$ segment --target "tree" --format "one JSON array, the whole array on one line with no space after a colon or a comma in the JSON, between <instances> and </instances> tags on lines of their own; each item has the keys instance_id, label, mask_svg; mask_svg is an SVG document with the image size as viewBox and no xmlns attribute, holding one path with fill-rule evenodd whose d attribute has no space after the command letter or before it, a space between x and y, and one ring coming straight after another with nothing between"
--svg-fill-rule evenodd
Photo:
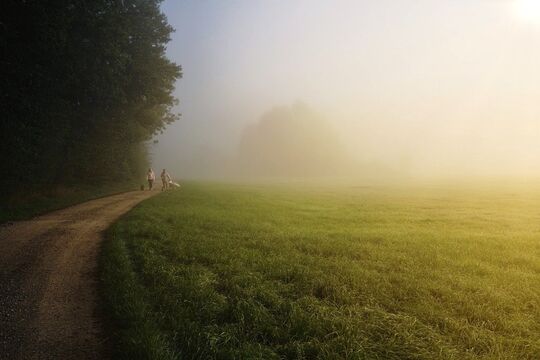
<instances>
[{"instance_id":1,"label":"tree","mask_svg":"<svg viewBox=\"0 0 540 360\"><path fill-rule=\"evenodd\" d=\"M350 157L345 150L332 126L314 111L305 105L299 103L291 106L276 107L262 116L258 123L246 128L241 139L239 152L240 169L251 175L274 176L334 176L351 166Z\"/></svg>"},{"instance_id":2,"label":"tree","mask_svg":"<svg viewBox=\"0 0 540 360\"><path fill-rule=\"evenodd\" d=\"M18 1L8 0L1 5L0 26L2 88L0 104L2 111L1 137L2 143L2 166L9 171L0 181L5 194L19 191L21 185L43 187L53 184L104 181L113 177L133 177L145 163L145 152L142 144L177 118L172 112L174 83L181 75L181 68L165 58L165 47L173 30L160 10L160 0L59 0L55 1L39 0Z\"/></svg>"}]
</instances>

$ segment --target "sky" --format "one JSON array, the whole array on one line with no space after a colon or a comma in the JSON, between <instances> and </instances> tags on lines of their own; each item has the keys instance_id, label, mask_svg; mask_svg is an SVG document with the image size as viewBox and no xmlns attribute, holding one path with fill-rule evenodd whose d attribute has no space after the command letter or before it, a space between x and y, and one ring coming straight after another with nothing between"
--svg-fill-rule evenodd
<instances>
[{"instance_id":1,"label":"sky","mask_svg":"<svg viewBox=\"0 0 540 360\"><path fill-rule=\"evenodd\" d=\"M319 112L336 130L348 151L361 163L376 163L403 171L412 176L471 176L498 175L537 176L540 172L540 0L315 0L166 0L161 7L175 30L167 50L168 57L182 66L184 76L178 81L175 93L180 102L176 110L182 114L181 119L167 128L152 148L154 168L166 167L178 177L205 176L201 168L233 159L246 126L257 123L262 115L274 107L302 102Z\"/></svg>"}]
</instances>

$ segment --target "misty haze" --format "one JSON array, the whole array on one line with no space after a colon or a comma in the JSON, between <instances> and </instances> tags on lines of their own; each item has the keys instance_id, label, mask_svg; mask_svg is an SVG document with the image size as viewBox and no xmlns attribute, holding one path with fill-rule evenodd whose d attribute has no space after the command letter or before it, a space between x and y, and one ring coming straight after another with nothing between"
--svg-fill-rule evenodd
<instances>
[{"instance_id":1,"label":"misty haze","mask_svg":"<svg viewBox=\"0 0 540 360\"><path fill-rule=\"evenodd\" d=\"M2 169L0 200L0 359L288 359L305 360L372 359L539 360L540 348L540 0L112 0L6 1L0 12Z\"/></svg>"},{"instance_id":2,"label":"misty haze","mask_svg":"<svg viewBox=\"0 0 540 360\"><path fill-rule=\"evenodd\" d=\"M234 157L246 128L256 123L271 109L302 102L326 119L350 156L361 162L416 178L503 177L535 177L539 174L540 152L538 67L539 49L534 45L538 38L538 23L522 20L523 5L512 1L436 1L384 1L342 1L240 2L227 6L208 3L163 4L169 20L177 30L167 52L189 70L177 90L182 118L159 137L159 144L152 149L155 163L171 166L182 177L207 177L226 175L227 170L210 172L199 167L200 160L219 164ZM212 21L197 21L199 14L206 14ZM315 152L318 147L302 150Z\"/></svg>"}]
</instances>

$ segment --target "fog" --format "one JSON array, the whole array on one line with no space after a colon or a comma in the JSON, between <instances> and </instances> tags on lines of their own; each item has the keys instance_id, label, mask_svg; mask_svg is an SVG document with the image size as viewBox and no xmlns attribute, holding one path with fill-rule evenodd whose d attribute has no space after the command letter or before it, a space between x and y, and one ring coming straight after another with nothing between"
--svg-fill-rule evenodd
<instances>
[{"instance_id":1,"label":"fog","mask_svg":"<svg viewBox=\"0 0 540 360\"><path fill-rule=\"evenodd\" d=\"M413 178L445 178L499 176L537 177L540 173L540 9L535 1L461 0L337 0L286 0L181 1L164 1L163 10L176 31L168 48L169 57L183 66L184 78L178 82L176 92L182 118L166 130L151 147L154 168L165 167L178 178L268 177L327 177L331 176Z\"/></svg>"}]
</instances>

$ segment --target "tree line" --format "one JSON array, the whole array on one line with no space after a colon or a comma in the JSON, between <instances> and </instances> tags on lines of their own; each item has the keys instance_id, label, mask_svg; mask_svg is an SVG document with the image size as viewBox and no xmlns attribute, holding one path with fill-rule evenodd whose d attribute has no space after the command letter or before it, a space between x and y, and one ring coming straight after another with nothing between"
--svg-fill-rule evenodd
<instances>
[{"instance_id":1,"label":"tree line","mask_svg":"<svg viewBox=\"0 0 540 360\"><path fill-rule=\"evenodd\" d=\"M165 47L173 30L160 8L160 0L7 0L2 2L0 14L1 68L2 78L0 106L2 110L1 133L2 141L0 186L7 196L28 187L45 188L58 184L96 183L135 177L147 164L146 142L177 118L172 109L176 101L172 94L176 79L181 78L181 67L165 58Z\"/></svg>"}]
</instances>

